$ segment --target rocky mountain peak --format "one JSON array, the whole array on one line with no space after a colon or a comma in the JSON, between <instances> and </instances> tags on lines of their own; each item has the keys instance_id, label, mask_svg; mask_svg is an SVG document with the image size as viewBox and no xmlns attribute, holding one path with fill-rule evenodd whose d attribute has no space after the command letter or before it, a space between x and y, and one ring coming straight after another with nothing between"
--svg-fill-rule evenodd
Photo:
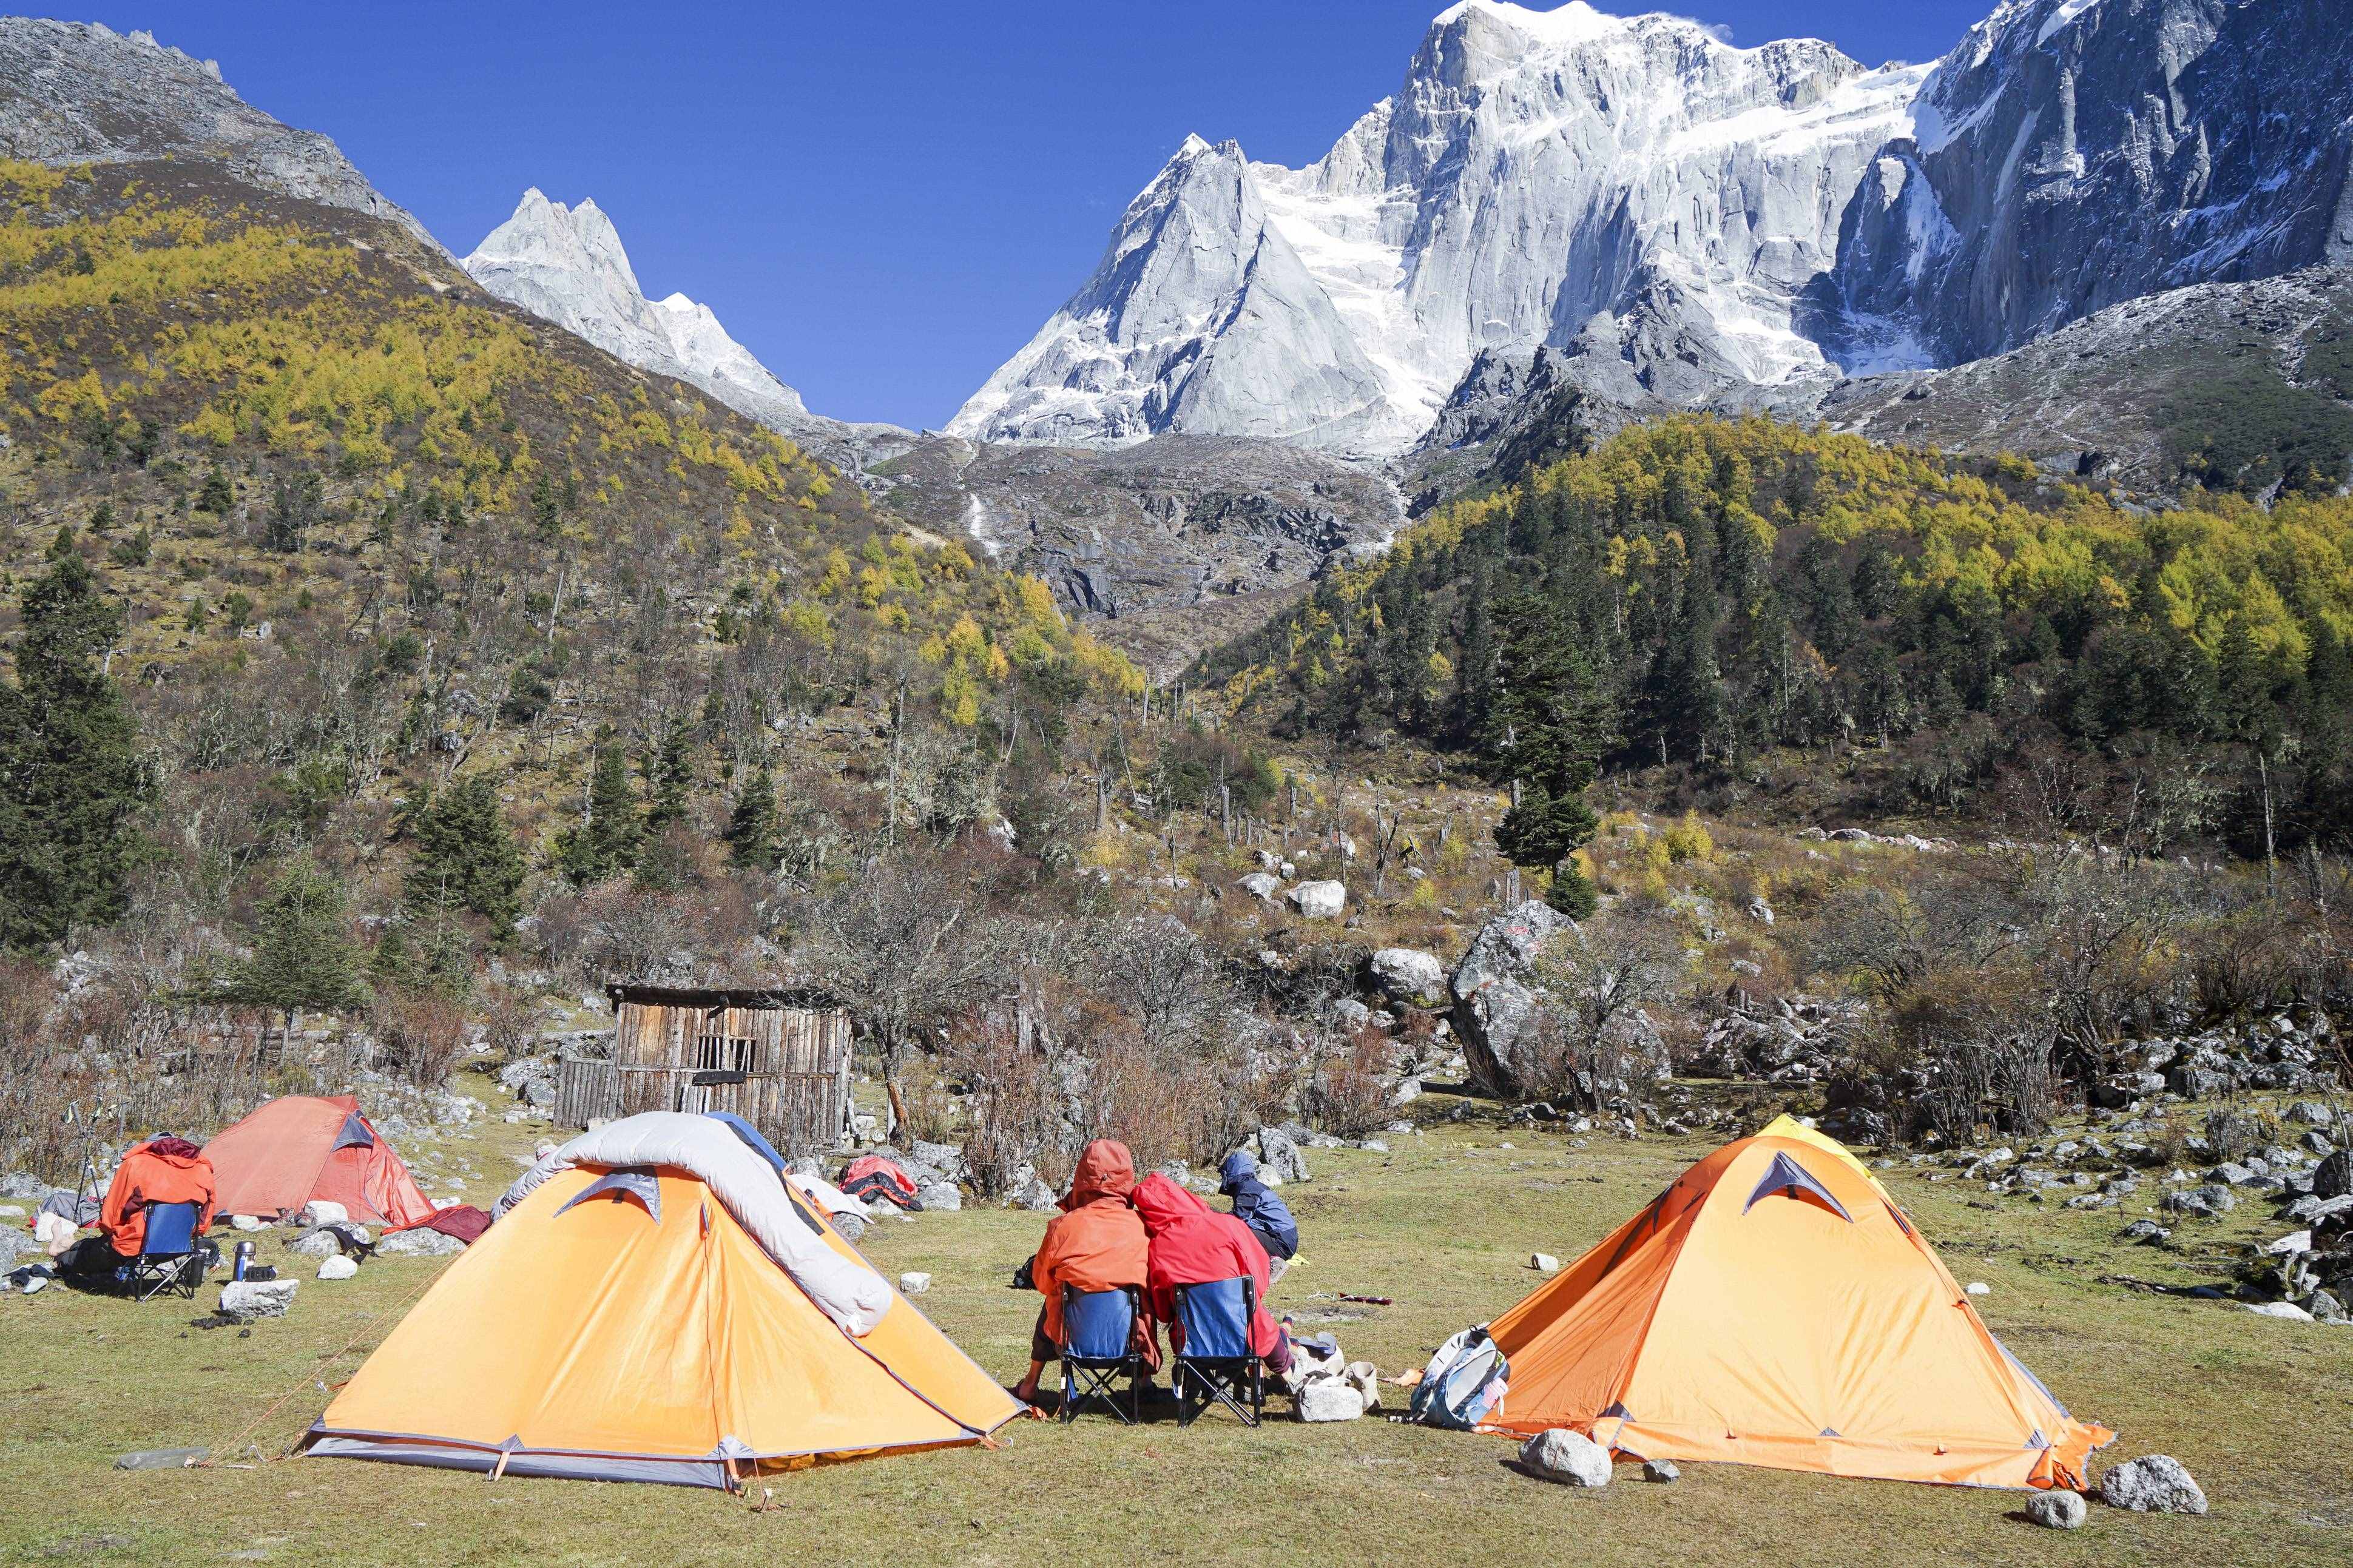
<instances>
[{"instance_id":1,"label":"rocky mountain peak","mask_svg":"<svg viewBox=\"0 0 2353 1568\"><path fill-rule=\"evenodd\" d=\"M461 265L490 293L562 326L634 366L684 380L746 416L793 434L808 420L801 397L727 333L711 310L679 293L658 304L646 299L615 225L592 198L566 207L534 187L526 190L511 217L490 234Z\"/></svg>"},{"instance_id":2,"label":"rocky mountain peak","mask_svg":"<svg viewBox=\"0 0 2353 1568\"><path fill-rule=\"evenodd\" d=\"M374 189L327 136L290 128L245 102L223 81L218 65L159 43L151 32L120 33L105 26L26 17L0 17L0 155L54 165L186 157L217 162L245 184L288 196L360 212L395 222L437 253L441 249L417 220Z\"/></svg>"}]
</instances>

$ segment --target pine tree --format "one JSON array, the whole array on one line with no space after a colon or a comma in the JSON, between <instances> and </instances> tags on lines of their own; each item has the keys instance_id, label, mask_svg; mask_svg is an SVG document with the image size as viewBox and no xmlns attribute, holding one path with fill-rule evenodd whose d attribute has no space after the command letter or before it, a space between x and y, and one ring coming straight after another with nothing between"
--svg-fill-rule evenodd
<instances>
[{"instance_id":1,"label":"pine tree","mask_svg":"<svg viewBox=\"0 0 2353 1568\"><path fill-rule=\"evenodd\" d=\"M417 845L406 882L406 903L413 916L429 920L464 909L489 921L494 941L504 941L520 913L524 868L522 852L504 817L494 784L488 773L476 773L426 799L412 814L411 830Z\"/></svg>"},{"instance_id":2,"label":"pine tree","mask_svg":"<svg viewBox=\"0 0 2353 1568\"><path fill-rule=\"evenodd\" d=\"M225 517L235 506L235 495L232 484L223 468L216 463L206 475L195 503L195 509Z\"/></svg>"},{"instance_id":3,"label":"pine tree","mask_svg":"<svg viewBox=\"0 0 2353 1568\"><path fill-rule=\"evenodd\" d=\"M647 770L650 796L644 826L649 835L657 835L686 816L694 783L690 729L682 721L669 731Z\"/></svg>"},{"instance_id":4,"label":"pine tree","mask_svg":"<svg viewBox=\"0 0 2353 1568\"><path fill-rule=\"evenodd\" d=\"M1497 662L1497 690L1489 710L1488 752L1502 771L1521 784L1520 799L1493 830L1498 847L1511 862L1525 868L1562 866L1562 876L1575 880L1578 873L1564 863L1572 852L1591 839L1599 822L1582 795L1597 776L1600 758L1614 742L1611 709L1566 619L1541 600L1520 596L1497 607L1503 635Z\"/></svg>"},{"instance_id":5,"label":"pine tree","mask_svg":"<svg viewBox=\"0 0 2353 1568\"><path fill-rule=\"evenodd\" d=\"M129 877L138 841L132 820L153 792L138 753L135 722L103 668L104 652L121 628L121 613L102 597L87 563L69 549L21 596L23 628L16 647L16 680L0 686L0 946L26 947L69 940L77 929L117 919L127 904Z\"/></svg>"},{"instance_id":6,"label":"pine tree","mask_svg":"<svg viewBox=\"0 0 2353 1568\"><path fill-rule=\"evenodd\" d=\"M280 1013L289 1030L300 1009L343 1011L361 1006L366 997L361 950L348 936L348 915L341 880L304 854L288 861L272 879L253 927L251 954L233 966L224 990L231 1000Z\"/></svg>"},{"instance_id":7,"label":"pine tree","mask_svg":"<svg viewBox=\"0 0 2353 1568\"><path fill-rule=\"evenodd\" d=\"M600 735L595 757L586 824L566 829L558 836L555 853L556 866L574 885L585 887L635 868L642 849L644 831L628 776L624 752L610 730Z\"/></svg>"},{"instance_id":8,"label":"pine tree","mask_svg":"<svg viewBox=\"0 0 2353 1568\"><path fill-rule=\"evenodd\" d=\"M765 764L756 771L737 801L723 836L729 847L731 863L740 869L765 872L774 870L781 858L780 822L770 771Z\"/></svg>"}]
</instances>

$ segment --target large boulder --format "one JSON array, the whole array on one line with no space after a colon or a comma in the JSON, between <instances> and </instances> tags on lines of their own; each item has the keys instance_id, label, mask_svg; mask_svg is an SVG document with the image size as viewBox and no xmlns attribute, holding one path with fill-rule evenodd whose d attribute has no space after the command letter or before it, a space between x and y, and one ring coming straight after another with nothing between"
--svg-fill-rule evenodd
<instances>
[{"instance_id":1,"label":"large boulder","mask_svg":"<svg viewBox=\"0 0 2353 1568\"><path fill-rule=\"evenodd\" d=\"M356 1259L340 1255L324 1258L315 1275L322 1281L333 1281L354 1278L360 1268Z\"/></svg>"},{"instance_id":2,"label":"large boulder","mask_svg":"<svg viewBox=\"0 0 2353 1568\"><path fill-rule=\"evenodd\" d=\"M1345 907L1346 894L1345 884L1335 880L1303 881L1290 889L1285 896L1301 918L1324 920L1337 919Z\"/></svg>"},{"instance_id":3,"label":"large boulder","mask_svg":"<svg viewBox=\"0 0 2353 1568\"><path fill-rule=\"evenodd\" d=\"M1282 885L1280 878L1269 871L1261 870L1248 874L1240 879L1237 885L1255 899L1270 904L1276 902Z\"/></svg>"},{"instance_id":4,"label":"large boulder","mask_svg":"<svg viewBox=\"0 0 2353 1568\"><path fill-rule=\"evenodd\" d=\"M1565 1428L1550 1428L1526 1440L1519 1452L1521 1466L1542 1479L1582 1488L1605 1488L1611 1479L1612 1462L1609 1450L1582 1435Z\"/></svg>"},{"instance_id":5,"label":"large boulder","mask_svg":"<svg viewBox=\"0 0 2353 1568\"><path fill-rule=\"evenodd\" d=\"M453 1256L463 1251L466 1244L457 1237L438 1230L419 1226L385 1235L375 1248L378 1257L436 1257Z\"/></svg>"},{"instance_id":6,"label":"large boulder","mask_svg":"<svg viewBox=\"0 0 2353 1568\"><path fill-rule=\"evenodd\" d=\"M1367 963L1371 973L1384 994L1394 1001L1426 1007L1437 1007L1444 1003L1448 979L1438 957L1411 948L1393 947L1375 951Z\"/></svg>"},{"instance_id":7,"label":"large boulder","mask_svg":"<svg viewBox=\"0 0 2353 1568\"><path fill-rule=\"evenodd\" d=\"M2134 1511L2205 1514L2208 1510L2207 1497L2184 1466L2167 1455L2148 1455L2109 1468L2101 1478L2101 1497L2107 1505Z\"/></svg>"},{"instance_id":8,"label":"large boulder","mask_svg":"<svg viewBox=\"0 0 2353 1568\"><path fill-rule=\"evenodd\" d=\"M2035 1492L2028 1500L2025 1506L2026 1516L2034 1523L2048 1528L2071 1531L2081 1527L2087 1516L2087 1506L2082 1494L2069 1489L2055 1489Z\"/></svg>"},{"instance_id":9,"label":"large boulder","mask_svg":"<svg viewBox=\"0 0 2353 1568\"><path fill-rule=\"evenodd\" d=\"M925 1212L954 1212L961 1209L961 1191L952 1183L938 1182L923 1185L919 1189L918 1197Z\"/></svg>"},{"instance_id":10,"label":"large boulder","mask_svg":"<svg viewBox=\"0 0 2353 1568\"><path fill-rule=\"evenodd\" d=\"M350 1216L344 1205L329 1200L314 1199L307 1203L296 1215L294 1223L309 1229L336 1224L348 1223Z\"/></svg>"},{"instance_id":11,"label":"large boulder","mask_svg":"<svg viewBox=\"0 0 2353 1568\"><path fill-rule=\"evenodd\" d=\"M2338 1150L2320 1161L2314 1173L2311 1195L2324 1200L2353 1194L2353 1152Z\"/></svg>"},{"instance_id":12,"label":"large boulder","mask_svg":"<svg viewBox=\"0 0 2353 1568\"><path fill-rule=\"evenodd\" d=\"M233 1281L223 1285L218 1305L218 1315L245 1324L262 1318L284 1317L296 1293L299 1282L290 1279L264 1281Z\"/></svg>"},{"instance_id":13,"label":"large boulder","mask_svg":"<svg viewBox=\"0 0 2353 1568\"><path fill-rule=\"evenodd\" d=\"M1271 1127L1261 1129L1254 1140L1261 1177L1274 1184L1307 1181L1311 1175L1298 1142L1282 1131Z\"/></svg>"},{"instance_id":14,"label":"large boulder","mask_svg":"<svg viewBox=\"0 0 2353 1568\"><path fill-rule=\"evenodd\" d=\"M1521 1088L1507 1066L1513 1048L1536 1015L1537 994L1528 984L1536 961L1554 938L1576 928L1573 921L1539 900L1530 900L1518 904L1484 926L1474 939L1451 979L1454 1026L1461 1035L1473 1083L1493 1091L1514 1095Z\"/></svg>"}]
</instances>

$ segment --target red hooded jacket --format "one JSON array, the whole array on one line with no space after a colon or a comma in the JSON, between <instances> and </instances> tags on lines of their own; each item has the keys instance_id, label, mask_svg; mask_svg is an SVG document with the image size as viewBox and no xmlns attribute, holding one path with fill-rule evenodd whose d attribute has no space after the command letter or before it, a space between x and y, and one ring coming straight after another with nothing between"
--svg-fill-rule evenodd
<instances>
[{"instance_id":1,"label":"red hooded jacket","mask_svg":"<svg viewBox=\"0 0 2353 1568\"><path fill-rule=\"evenodd\" d=\"M200 1236L209 1227L214 1207L215 1176L212 1165L195 1145L177 1137L164 1137L133 1146L117 1169L101 1208L99 1226L119 1256L137 1257L144 1242L146 1204L194 1201L200 1205L196 1230Z\"/></svg>"},{"instance_id":2,"label":"red hooded jacket","mask_svg":"<svg viewBox=\"0 0 2353 1568\"><path fill-rule=\"evenodd\" d=\"M1182 1349L1176 1307L1176 1286L1204 1284L1246 1276L1254 1280L1257 1306L1251 1322L1251 1349L1261 1357L1273 1354L1282 1329L1266 1308L1270 1267L1267 1252L1247 1226L1230 1215L1214 1210L1190 1190L1155 1173L1136 1185L1133 1201L1149 1237L1147 1305L1153 1318L1170 1326L1171 1343Z\"/></svg>"},{"instance_id":3,"label":"red hooded jacket","mask_svg":"<svg viewBox=\"0 0 2353 1568\"><path fill-rule=\"evenodd\" d=\"M1087 1292L1147 1283L1148 1248L1145 1225L1127 1202L1135 1186L1132 1155L1124 1144L1108 1139L1089 1142L1081 1156L1069 1194L1060 1201L1063 1213L1050 1223L1031 1267L1034 1284L1045 1299L1043 1326L1047 1337L1060 1342L1061 1327L1061 1289L1065 1283Z\"/></svg>"}]
</instances>

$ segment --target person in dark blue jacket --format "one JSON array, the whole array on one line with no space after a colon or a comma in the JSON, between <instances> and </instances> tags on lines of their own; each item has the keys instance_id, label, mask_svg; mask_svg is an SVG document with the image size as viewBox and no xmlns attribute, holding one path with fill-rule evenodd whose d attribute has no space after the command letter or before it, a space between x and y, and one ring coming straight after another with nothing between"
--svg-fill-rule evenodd
<instances>
[{"instance_id":1,"label":"person in dark blue jacket","mask_svg":"<svg viewBox=\"0 0 2353 1568\"><path fill-rule=\"evenodd\" d=\"M1229 1155L1221 1167L1220 1193L1232 1199L1233 1214L1250 1229L1266 1249L1277 1278L1297 1254L1299 1239L1295 1219L1282 1199L1257 1176L1257 1163L1248 1152L1238 1150Z\"/></svg>"}]
</instances>

